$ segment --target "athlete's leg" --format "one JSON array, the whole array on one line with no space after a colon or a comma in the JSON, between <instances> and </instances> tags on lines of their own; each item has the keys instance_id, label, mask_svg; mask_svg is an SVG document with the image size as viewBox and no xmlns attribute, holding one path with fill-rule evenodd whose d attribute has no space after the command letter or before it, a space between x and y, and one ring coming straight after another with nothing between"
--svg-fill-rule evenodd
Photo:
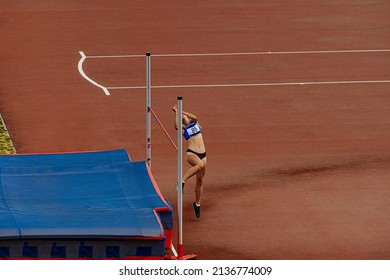
<instances>
[{"instance_id":1,"label":"athlete's leg","mask_svg":"<svg viewBox=\"0 0 390 280\"><path fill-rule=\"evenodd\" d=\"M192 153L188 152L187 154L186 152L186 159L187 161L192 167L189 168L185 173L182 179L184 183L185 182L189 179L189 178L193 176L198 172L205 167L205 163L196 155Z\"/></svg>"},{"instance_id":2,"label":"athlete's leg","mask_svg":"<svg viewBox=\"0 0 390 280\"><path fill-rule=\"evenodd\" d=\"M202 161L204 165L204 167L196 173L196 186L195 190L196 194L196 202L199 206L200 205L202 197L204 183L204 179L206 172L206 168L207 162L206 158L203 158Z\"/></svg>"}]
</instances>

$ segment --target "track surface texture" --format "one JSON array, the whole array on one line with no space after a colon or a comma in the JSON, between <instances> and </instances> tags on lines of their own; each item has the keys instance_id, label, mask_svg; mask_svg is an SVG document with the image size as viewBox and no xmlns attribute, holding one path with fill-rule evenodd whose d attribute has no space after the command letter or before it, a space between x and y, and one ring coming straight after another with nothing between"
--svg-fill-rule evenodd
<instances>
[{"instance_id":1,"label":"track surface texture","mask_svg":"<svg viewBox=\"0 0 390 280\"><path fill-rule=\"evenodd\" d=\"M112 90L109 96L81 76L77 67L81 51L88 55L152 54L152 86L178 86L152 89L152 108L176 141L171 108L179 94L183 97L184 110L195 113L203 126L208 162L201 217L198 221L192 213L195 178L190 179L184 192L184 253L197 253L200 259L390 259L390 82L352 83L322 83L286 85L281 83L356 81L390 81L390 52L348 52L312 53L308 51L361 50L388 50L390 46L390 3L384 0L358 1L333 0L297 1L187 1L68 0L12 1L0 0L0 109L18 153L48 153L126 148L133 161L145 160L145 89L128 89L132 86L145 86L145 58L86 58L82 68L91 79L108 87L126 87ZM176 153L155 121L152 130L152 171L164 196L176 207ZM198 54L301 51L303 52L248 55L194 56L153 56L159 54ZM233 86L240 84L273 84L278 85L258 86ZM200 87L219 84L223 87Z\"/></svg>"}]
</instances>

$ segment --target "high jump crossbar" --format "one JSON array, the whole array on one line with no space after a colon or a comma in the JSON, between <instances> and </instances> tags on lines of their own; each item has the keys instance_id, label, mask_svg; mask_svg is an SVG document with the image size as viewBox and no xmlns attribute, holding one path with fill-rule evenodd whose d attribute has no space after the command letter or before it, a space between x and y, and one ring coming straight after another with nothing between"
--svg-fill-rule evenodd
<instances>
[{"instance_id":1,"label":"high jump crossbar","mask_svg":"<svg viewBox=\"0 0 390 280\"><path fill-rule=\"evenodd\" d=\"M152 108L149 108L150 111L153 116L162 129L164 133L167 137L171 144L172 144L176 151L178 151L178 147L177 146L167 131L164 126L161 122L156 114Z\"/></svg>"}]
</instances>

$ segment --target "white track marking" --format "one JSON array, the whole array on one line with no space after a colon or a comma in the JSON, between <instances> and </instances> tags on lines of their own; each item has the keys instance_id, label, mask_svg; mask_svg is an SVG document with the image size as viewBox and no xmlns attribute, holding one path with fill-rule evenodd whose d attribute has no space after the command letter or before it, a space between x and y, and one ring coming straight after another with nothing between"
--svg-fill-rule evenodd
<instances>
[{"instance_id":1,"label":"white track marking","mask_svg":"<svg viewBox=\"0 0 390 280\"><path fill-rule=\"evenodd\" d=\"M156 89L173 88L195 88L218 87L247 87L270 86L295 86L312 85L347 84L359 84L382 83L390 83L390 80L357 80L353 81L320 81L298 82L291 82L269 83L260 83L238 84L216 84L182 85L152 86L150 87ZM145 89L145 86L123 86L121 87L106 87L110 90L131 89Z\"/></svg>"},{"instance_id":2,"label":"white track marking","mask_svg":"<svg viewBox=\"0 0 390 280\"><path fill-rule=\"evenodd\" d=\"M110 95L110 94L107 88L99 84L87 76L84 71L82 66L83 64L83 63L87 57L85 56L84 52L80 51L81 58L78 64L78 69L81 75L88 81L94 85L102 89L106 95Z\"/></svg>"},{"instance_id":3,"label":"white track marking","mask_svg":"<svg viewBox=\"0 0 390 280\"><path fill-rule=\"evenodd\" d=\"M353 50L323 50L301 51L274 51L252 52L242 52L220 53L178 54L153 54L152 57L178 57L224 56L265 55L283 55L306 54L326 54L349 53L371 53L390 52L390 49L357 49ZM151 86L151 88L157 89L170 88L195 88L218 87L247 87L270 86L281 86L314 85L339 84L359 84L382 83L390 83L390 80L359 80L353 81L320 81L298 82L261 83L250 83L242 84L238 83L234 84L215 84L181 85ZM106 87L99 84L87 76L84 72L82 66L83 62L88 58L94 59L105 58L145 58L146 55L95 55L87 56L80 50L81 59L78 66L80 74L87 80L94 85L102 89L106 95L110 95L109 90L132 89L145 89L147 86L120 86Z\"/></svg>"},{"instance_id":4,"label":"white track marking","mask_svg":"<svg viewBox=\"0 0 390 280\"><path fill-rule=\"evenodd\" d=\"M103 55L95 55L97 56L91 55L93 56L87 56L86 58L90 59L103 58L145 58L145 55L105 55L107 56Z\"/></svg>"},{"instance_id":5,"label":"white track marking","mask_svg":"<svg viewBox=\"0 0 390 280\"><path fill-rule=\"evenodd\" d=\"M150 56L157 57L183 57L206 56L233 56L256 55L271 55L304 54L324 54L347 53L369 53L386 52L390 52L390 49L365 49L367 50L361 49L363 50L324 50L302 51L273 51L251 52L240 52L218 53L203 53L195 54L197 53L189 54L153 54ZM87 58L136 58L145 57L145 55L106 55L108 56L100 55L94 56L87 56Z\"/></svg>"}]
</instances>

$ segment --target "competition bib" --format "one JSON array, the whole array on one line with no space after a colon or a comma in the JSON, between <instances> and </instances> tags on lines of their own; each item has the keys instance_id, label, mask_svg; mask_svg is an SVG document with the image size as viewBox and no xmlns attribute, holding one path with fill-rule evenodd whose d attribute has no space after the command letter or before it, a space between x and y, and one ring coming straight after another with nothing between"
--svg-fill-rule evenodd
<instances>
[{"instance_id":1,"label":"competition bib","mask_svg":"<svg viewBox=\"0 0 390 280\"><path fill-rule=\"evenodd\" d=\"M199 125L197 123L193 122L191 122L191 124L185 127L184 130L183 135L185 138L187 140L192 137L200 133L201 133L201 129Z\"/></svg>"}]
</instances>

